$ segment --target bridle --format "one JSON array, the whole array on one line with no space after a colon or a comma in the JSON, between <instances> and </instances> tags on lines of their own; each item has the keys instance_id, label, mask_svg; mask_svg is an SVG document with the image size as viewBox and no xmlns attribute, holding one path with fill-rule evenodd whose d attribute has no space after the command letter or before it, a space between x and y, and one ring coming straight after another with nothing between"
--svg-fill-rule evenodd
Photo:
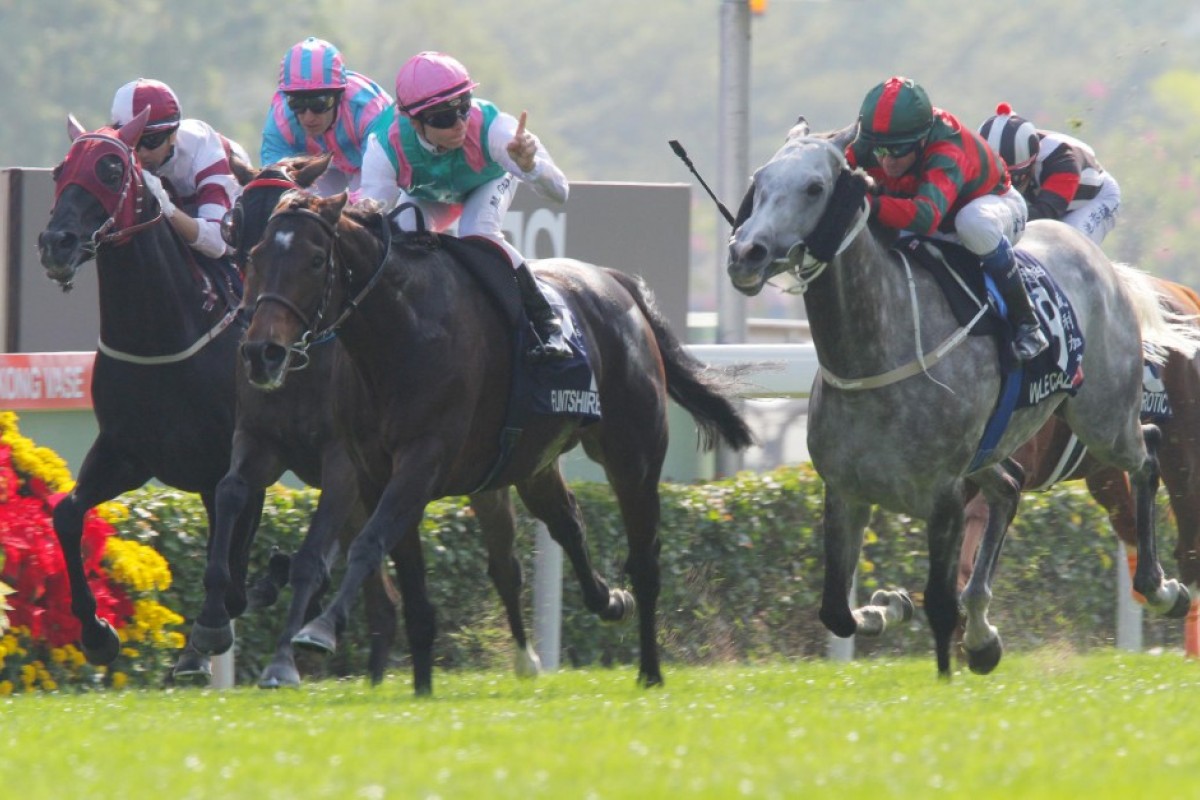
<instances>
[{"instance_id":1,"label":"bridle","mask_svg":"<svg viewBox=\"0 0 1200 800\"><path fill-rule=\"evenodd\" d=\"M122 185L108 217L92 235L89 249L92 254L103 244L123 243L141 231L156 224L164 218L161 207L155 216L143 222L135 222L123 228L118 227L118 218L131 200L134 204L132 219L136 219L141 216L143 196L141 190L143 183L134 176L139 175L141 168L137 165L135 151L119 138L101 133L93 132L82 134L76 138L76 142L92 140L102 141L116 145L120 153L125 168ZM84 184L77 180L68 180L67 185L75 184L87 189ZM135 189L131 198L131 189Z\"/></svg>"},{"instance_id":2,"label":"bridle","mask_svg":"<svg viewBox=\"0 0 1200 800\"><path fill-rule=\"evenodd\" d=\"M392 243L391 227L386 221L382 224L384 235L384 251L377 267L364 286L353 299L344 302L341 313L330 323L322 327L332 299L336 278L339 273L343 275L348 289L351 277L348 270L339 270L336 256L340 239L339 232L335 226L319 214L307 208L288 208L273 212L272 218L290 216L315 220L329 236L324 266L326 277L320 301L312 318L291 299L281 294L270 292L260 293L255 300L254 313L265 303L273 303L281 306L298 319L304 327L304 331L298 341L288 346L288 350L295 358L294 364L290 358L288 370L293 371L305 368L310 360L307 352L311 346L331 339L379 281L390 256Z\"/></svg>"}]
</instances>

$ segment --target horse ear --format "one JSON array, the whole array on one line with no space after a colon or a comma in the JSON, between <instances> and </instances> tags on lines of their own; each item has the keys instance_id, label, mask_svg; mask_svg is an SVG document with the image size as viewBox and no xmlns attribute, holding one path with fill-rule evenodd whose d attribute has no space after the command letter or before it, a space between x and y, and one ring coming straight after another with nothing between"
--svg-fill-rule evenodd
<instances>
[{"instance_id":1,"label":"horse ear","mask_svg":"<svg viewBox=\"0 0 1200 800\"><path fill-rule=\"evenodd\" d=\"M295 182L303 188L307 188L313 184L321 175L325 173L332 159L332 153L327 153L319 157L310 160L300 169L295 178Z\"/></svg>"},{"instance_id":2,"label":"horse ear","mask_svg":"<svg viewBox=\"0 0 1200 800\"><path fill-rule=\"evenodd\" d=\"M342 192L325 199L318 200L319 211L322 217L335 226L343 210L348 201L348 192Z\"/></svg>"},{"instance_id":3,"label":"horse ear","mask_svg":"<svg viewBox=\"0 0 1200 800\"><path fill-rule=\"evenodd\" d=\"M144 129L150 113L150 107L147 105L143 110L136 115L129 123L122 125L118 131L118 135L121 140L131 148L135 148L138 141Z\"/></svg>"},{"instance_id":4,"label":"horse ear","mask_svg":"<svg viewBox=\"0 0 1200 800\"><path fill-rule=\"evenodd\" d=\"M72 114L68 114L67 121L67 133L70 141L73 141L81 135L86 134L86 129Z\"/></svg>"},{"instance_id":5,"label":"horse ear","mask_svg":"<svg viewBox=\"0 0 1200 800\"><path fill-rule=\"evenodd\" d=\"M808 136L810 132L810 127L806 118L802 115L797 118L796 122L788 132L786 139L798 138Z\"/></svg>"}]
</instances>

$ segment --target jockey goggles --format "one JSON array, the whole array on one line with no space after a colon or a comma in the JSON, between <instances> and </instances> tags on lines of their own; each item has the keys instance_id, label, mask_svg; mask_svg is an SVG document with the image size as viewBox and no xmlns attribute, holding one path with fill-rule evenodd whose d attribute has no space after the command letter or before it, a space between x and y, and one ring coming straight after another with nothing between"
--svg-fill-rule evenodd
<instances>
[{"instance_id":1,"label":"jockey goggles","mask_svg":"<svg viewBox=\"0 0 1200 800\"><path fill-rule=\"evenodd\" d=\"M453 99L449 102L422 112L417 117L423 124L433 128L443 130L453 128L461 120L466 120L472 108L472 96L469 92Z\"/></svg>"},{"instance_id":2,"label":"jockey goggles","mask_svg":"<svg viewBox=\"0 0 1200 800\"><path fill-rule=\"evenodd\" d=\"M324 93L313 95L287 95L286 100L289 109L297 115L307 111L317 114L323 114L333 109L337 101L337 95L333 93Z\"/></svg>"},{"instance_id":3,"label":"jockey goggles","mask_svg":"<svg viewBox=\"0 0 1200 800\"><path fill-rule=\"evenodd\" d=\"M919 141L900 144L875 146L870 149L877 160L887 157L898 159L906 156L915 151L920 145Z\"/></svg>"},{"instance_id":4,"label":"jockey goggles","mask_svg":"<svg viewBox=\"0 0 1200 800\"><path fill-rule=\"evenodd\" d=\"M139 139L137 145L137 149L154 150L161 146L178 128L173 126L172 128L143 134Z\"/></svg>"}]
</instances>

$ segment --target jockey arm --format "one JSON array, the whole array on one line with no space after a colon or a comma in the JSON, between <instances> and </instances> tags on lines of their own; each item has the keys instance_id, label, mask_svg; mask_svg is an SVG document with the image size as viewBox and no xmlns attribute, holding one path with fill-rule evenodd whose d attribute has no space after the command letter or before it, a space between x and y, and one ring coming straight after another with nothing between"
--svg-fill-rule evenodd
<instances>
[{"instance_id":1,"label":"jockey arm","mask_svg":"<svg viewBox=\"0 0 1200 800\"><path fill-rule=\"evenodd\" d=\"M1036 191L1028 199L1029 221L1045 218L1052 219L1062 219L1075 196L1080 183L1083 166L1073 149L1065 144L1061 144L1039 164L1038 185Z\"/></svg>"},{"instance_id":2,"label":"jockey arm","mask_svg":"<svg viewBox=\"0 0 1200 800\"><path fill-rule=\"evenodd\" d=\"M566 202L569 191L568 181L537 137L524 129L523 123L506 113L500 113L493 122L488 132L487 146L491 157L521 181L530 185L540 196L558 203ZM513 147L518 151L532 149L532 163L528 171L522 168L509 149L509 145L524 142L526 146ZM529 153L525 153L523 157L528 157Z\"/></svg>"}]
</instances>

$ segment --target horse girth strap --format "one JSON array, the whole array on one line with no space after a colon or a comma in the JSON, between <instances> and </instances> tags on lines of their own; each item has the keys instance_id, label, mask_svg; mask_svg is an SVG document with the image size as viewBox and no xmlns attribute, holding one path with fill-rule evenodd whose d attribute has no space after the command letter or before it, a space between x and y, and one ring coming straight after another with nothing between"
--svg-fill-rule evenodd
<instances>
[{"instance_id":1,"label":"horse girth strap","mask_svg":"<svg viewBox=\"0 0 1200 800\"><path fill-rule=\"evenodd\" d=\"M901 259L907 275L915 327L914 332L917 354L917 358L901 366L877 375L850 379L839 377L821 364L820 373L824 381L834 387L846 391L857 391L881 388L901 381L930 369L963 342L987 311L987 307L983 305L969 323L959 328L929 352L922 352L920 341L920 313L917 301L915 285L908 260L901 253Z\"/></svg>"}]
</instances>

